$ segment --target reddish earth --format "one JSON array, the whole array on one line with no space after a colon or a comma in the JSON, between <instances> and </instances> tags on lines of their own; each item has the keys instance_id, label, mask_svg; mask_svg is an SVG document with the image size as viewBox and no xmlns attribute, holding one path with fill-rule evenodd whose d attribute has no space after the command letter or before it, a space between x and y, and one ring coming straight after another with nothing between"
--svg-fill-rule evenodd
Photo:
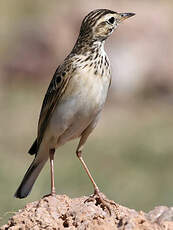
<instances>
[{"instance_id":1,"label":"reddish earth","mask_svg":"<svg viewBox=\"0 0 173 230\"><path fill-rule=\"evenodd\" d=\"M24 209L20 210L13 216L9 219L8 223L0 228L0 230L28 230L30 229L35 230L44 229L48 230L75 229L83 230L87 229L92 230L117 230L173 230L173 207L171 208L164 206L157 207L153 210L148 213L140 212L121 206L119 206L119 218L117 215L117 209L115 205L111 205L111 217L107 209L104 209L100 203L95 200L85 202L88 197L81 197L72 199L65 195L58 195L55 197L46 197L41 199L41 200L30 203L25 206Z\"/></svg>"}]
</instances>

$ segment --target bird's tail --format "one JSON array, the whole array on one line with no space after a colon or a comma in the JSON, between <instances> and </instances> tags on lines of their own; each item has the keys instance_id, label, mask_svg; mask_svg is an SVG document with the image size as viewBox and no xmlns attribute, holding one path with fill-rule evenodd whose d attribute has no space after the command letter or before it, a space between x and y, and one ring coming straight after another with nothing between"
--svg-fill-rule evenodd
<instances>
[{"instance_id":1,"label":"bird's tail","mask_svg":"<svg viewBox=\"0 0 173 230\"><path fill-rule=\"evenodd\" d=\"M39 175L41 170L45 164L48 158L37 161L37 157L36 157L31 164L25 175L23 179L14 196L17 198L24 198L28 196L31 191L32 188L36 180Z\"/></svg>"}]
</instances>

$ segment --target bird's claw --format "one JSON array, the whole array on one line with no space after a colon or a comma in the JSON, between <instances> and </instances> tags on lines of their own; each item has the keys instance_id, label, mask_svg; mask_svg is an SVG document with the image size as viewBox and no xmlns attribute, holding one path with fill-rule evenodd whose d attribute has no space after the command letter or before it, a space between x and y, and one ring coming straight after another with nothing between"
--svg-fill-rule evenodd
<instances>
[{"instance_id":1,"label":"bird's claw","mask_svg":"<svg viewBox=\"0 0 173 230\"><path fill-rule=\"evenodd\" d=\"M54 192L52 193L50 193L43 196L42 199L46 198L47 197L51 197L49 196L55 197L56 195L56 193Z\"/></svg>"},{"instance_id":2,"label":"bird's claw","mask_svg":"<svg viewBox=\"0 0 173 230\"><path fill-rule=\"evenodd\" d=\"M104 210L105 207L108 211L110 216L112 215L112 212L111 205L115 206L115 207L114 211L117 217L117 219L120 219L119 205L117 204L113 201L111 201L105 198L104 194L100 193L99 191L95 191L93 195L91 195L87 200L86 198L85 203L88 202L92 202L96 201L96 205L100 205Z\"/></svg>"}]
</instances>

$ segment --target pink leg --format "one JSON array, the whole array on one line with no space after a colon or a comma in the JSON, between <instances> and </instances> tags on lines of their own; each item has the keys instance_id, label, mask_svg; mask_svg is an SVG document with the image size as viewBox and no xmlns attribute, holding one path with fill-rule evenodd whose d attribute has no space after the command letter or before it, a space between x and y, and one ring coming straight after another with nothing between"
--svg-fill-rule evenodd
<instances>
[{"instance_id":1,"label":"pink leg","mask_svg":"<svg viewBox=\"0 0 173 230\"><path fill-rule=\"evenodd\" d=\"M55 189L54 174L54 159L55 149L50 149L49 151L50 161L50 165L51 179L51 195L54 196L56 194Z\"/></svg>"},{"instance_id":2,"label":"pink leg","mask_svg":"<svg viewBox=\"0 0 173 230\"><path fill-rule=\"evenodd\" d=\"M90 179L93 185L94 189L94 195L90 198L85 201L85 202L92 201L94 199L98 200L97 199L97 198L99 199L99 203L100 203L106 208L107 208L108 211L111 216L111 209L110 204L115 206L116 208L116 214L119 219L120 214L119 216L119 214L118 205L114 202L108 200L103 197L102 193L100 193L99 189L91 175L91 174L82 157L82 151L78 151L77 149L76 154L78 158L82 164L83 167Z\"/></svg>"}]
</instances>

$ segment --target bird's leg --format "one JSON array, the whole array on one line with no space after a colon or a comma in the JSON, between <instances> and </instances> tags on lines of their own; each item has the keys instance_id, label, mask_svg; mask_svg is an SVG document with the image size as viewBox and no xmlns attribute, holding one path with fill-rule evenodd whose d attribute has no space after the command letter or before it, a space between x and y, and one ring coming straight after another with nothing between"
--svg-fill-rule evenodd
<instances>
[{"instance_id":1,"label":"bird's leg","mask_svg":"<svg viewBox=\"0 0 173 230\"><path fill-rule=\"evenodd\" d=\"M84 202L87 202L92 200L96 200L97 204L102 204L103 207L107 208L108 211L111 216L111 213L110 204L115 206L116 210L117 217L119 218L119 216L118 205L114 202L110 202L112 201L107 200L103 197L104 195L100 192L98 187L93 178L89 170L82 157L82 150L85 143L90 133L91 133L95 126L99 117L98 115L89 126L84 131L81 136L76 152L76 154L81 163L83 167L90 179L93 185L94 189L94 195L89 198Z\"/></svg>"},{"instance_id":2,"label":"bird's leg","mask_svg":"<svg viewBox=\"0 0 173 230\"><path fill-rule=\"evenodd\" d=\"M98 194L99 193L99 189L92 176L89 170L84 161L82 157L82 151L76 151L76 154L81 163L83 167L90 179L94 187L94 194Z\"/></svg>"},{"instance_id":3,"label":"bird's leg","mask_svg":"<svg viewBox=\"0 0 173 230\"><path fill-rule=\"evenodd\" d=\"M86 143L87 138L90 133L92 129L91 128L90 129L91 125L83 134L81 138L78 146L76 152L76 154L81 163L83 167L90 179L93 185L94 189L94 195L87 199L85 202L90 202L88 201L97 200L95 201L99 204L102 204L103 207L107 208L108 211L111 216L111 211L110 204L115 206L115 212L117 216L118 220L120 216L119 213L118 205L114 202L108 200L104 198L102 193L100 192L98 187L93 178L89 170L82 157L82 151L85 141Z\"/></svg>"},{"instance_id":4,"label":"bird's leg","mask_svg":"<svg viewBox=\"0 0 173 230\"><path fill-rule=\"evenodd\" d=\"M102 204L103 207L107 208L108 211L111 216L111 211L110 204L115 206L116 210L115 211L117 218L120 219L119 208L119 207L115 202L108 200L104 198L102 193L100 192L98 187L93 178L91 175L91 174L82 157L82 151L77 150L76 153L77 156L81 163L83 167L90 179L93 185L94 189L94 195L93 195L84 202L88 202L91 201L96 200L98 204Z\"/></svg>"},{"instance_id":5,"label":"bird's leg","mask_svg":"<svg viewBox=\"0 0 173 230\"><path fill-rule=\"evenodd\" d=\"M54 196L56 194L55 189L54 174L54 159L55 149L50 149L49 152L50 161L50 165L51 179L51 194L50 195Z\"/></svg>"},{"instance_id":6,"label":"bird's leg","mask_svg":"<svg viewBox=\"0 0 173 230\"><path fill-rule=\"evenodd\" d=\"M108 204L107 205L108 201L104 199L102 194L100 193L99 189L92 176L91 175L91 174L82 157L82 151L76 151L76 154L81 163L83 167L90 179L93 185L94 189L94 195L92 196L93 197L88 199L84 202L90 201L94 199L96 199L96 200L97 202L102 204L104 206L102 207L106 207L108 209L110 216L111 214L111 210ZM96 198L95 197L96 195Z\"/></svg>"},{"instance_id":7,"label":"bird's leg","mask_svg":"<svg viewBox=\"0 0 173 230\"><path fill-rule=\"evenodd\" d=\"M94 180L93 177L92 177L90 172L82 157L82 150L85 143L89 135L93 129L94 127L93 123L92 122L84 132L83 132L78 145L76 152L76 154L81 163L83 167L90 179L94 187L94 194L98 193L99 191L99 189ZM94 123L95 125L95 122Z\"/></svg>"}]
</instances>

